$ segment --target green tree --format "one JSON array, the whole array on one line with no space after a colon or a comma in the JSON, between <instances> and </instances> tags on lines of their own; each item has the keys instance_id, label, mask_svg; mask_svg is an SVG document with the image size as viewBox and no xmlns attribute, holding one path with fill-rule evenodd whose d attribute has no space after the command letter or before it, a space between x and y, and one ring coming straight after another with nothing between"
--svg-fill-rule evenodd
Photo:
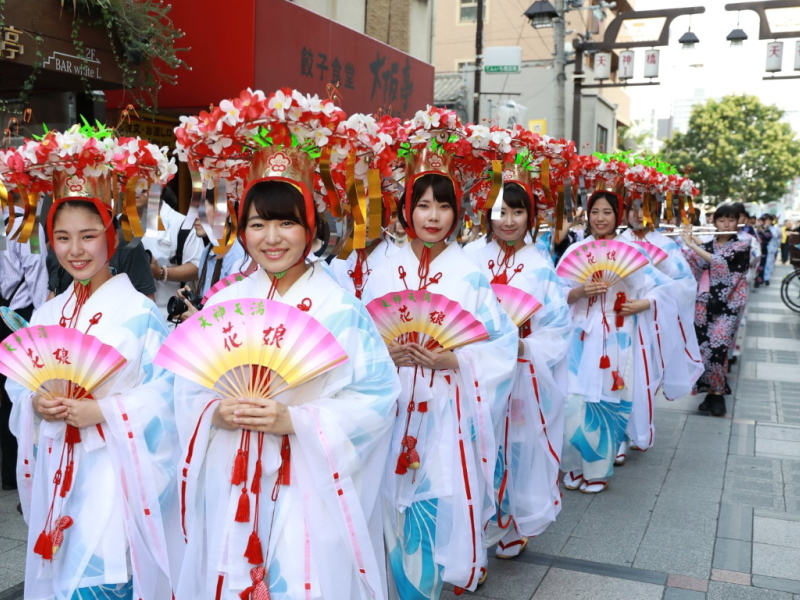
<instances>
[{"instance_id":1,"label":"green tree","mask_svg":"<svg viewBox=\"0 0 800 600\"><path fill-rule=\"evenodd\" d=\"M683 172L688 172L706 198L716 202L728 199L762 202L777 200L786 192L788 182L794 177L800 176L800 142L789 124L781 121L785 113L776 106L763 104L757 97L750 95L728 95L718 101L710 100L705 104L696 106L692 112L687 133L678 133L665 143L660 158L676 166Z\"/></svg>"}]
</instances>

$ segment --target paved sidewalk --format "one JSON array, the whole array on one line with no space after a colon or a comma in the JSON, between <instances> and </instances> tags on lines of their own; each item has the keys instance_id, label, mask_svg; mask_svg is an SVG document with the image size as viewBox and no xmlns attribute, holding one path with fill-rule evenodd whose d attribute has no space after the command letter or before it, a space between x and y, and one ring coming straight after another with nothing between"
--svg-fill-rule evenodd
<instances>
[{"instance_id":1,"label":"paved sidewalk","mask_svg":"<svg viewBox=\"0 0 800 600\"><path fill-rule=\"evenodd\" d=\"M489 580L474 596L502 600L800 600L800 348L800 317L784 307L779 297L780 281L789 269L778 266L773 284L749 296L747 334L743 353L729 380L734 393L728 397L728 417L722 419L698 414L695 409L702 397L689 397L670 403L660 397L656 412L656 446L648 452L631 454L626 465L617 469L608 489L597 497L565 491L561 516L545 533L530 542L527 552L512 562L490 559ZM17 493L0 493L0 600L21 598L26 527L16 511ZM444 591L444 600L456 598L451 591Z\"/></svg>"}]
</instances>

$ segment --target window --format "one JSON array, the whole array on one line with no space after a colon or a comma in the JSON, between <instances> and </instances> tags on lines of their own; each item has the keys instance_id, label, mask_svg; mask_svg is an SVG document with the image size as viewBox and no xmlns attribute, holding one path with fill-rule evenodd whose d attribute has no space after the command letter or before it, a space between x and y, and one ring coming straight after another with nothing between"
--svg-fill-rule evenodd
<instances>
[{"instance_id":1,"label":"window","mask_svg":"<svg viewBox=\"0 0 800 600\"><path fill-rule=\"evenodd\" d=\"M600 125L597 126L596 147L596 152L600 152L605 153L609 152L608 145L608 129Z\"/></svg>"},{"instance_id":2,"label":"window","mask_svg":"<svg viewBox=\"0 0 800 600\"><path fill-rule=\"evenodd\" d=\"M477 12L478 0L459 0L459 22L463 23L472 22L476 22L477 18ZM486 19L486 11L488 0L484 0L483 5L483 18Z\"/></svg>"}]
</instances>

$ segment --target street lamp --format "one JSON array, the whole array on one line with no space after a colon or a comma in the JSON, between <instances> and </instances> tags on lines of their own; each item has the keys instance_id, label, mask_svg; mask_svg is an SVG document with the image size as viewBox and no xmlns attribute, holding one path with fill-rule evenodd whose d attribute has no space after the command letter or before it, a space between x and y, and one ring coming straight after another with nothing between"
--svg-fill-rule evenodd
<instances>
[{"instance_id":1,"label":"street lamp","mask_svg":"<svg viewBox=\"0 0 800 600\"><path fill-rule=\"evenodd\" d=\"M724 10L729 11L753 10L760 18L759 40L773 40L800 37L800 30L788 31L772 31L767 15L767 11L771 10L793 8L800 8L800 0L758 0L726 4ZM775 53L776 41L768 45L768 64L774 58L778 64L777 68L769 66L766 71L772 73L780 70L780 61ZM800 79L800 75L775 76L775 75L762 77L766 80ZM800 65L800 60L796 59L796 65ZM796 52L800 52L800 45L798 45ZM735 31L728 36L729 41Z\"/></svg>"},{"instance_id":2,"label":"street lamp","mask_svg":"<svg viewBox=\"0 0 800 600\"><path fill-rule=\"evenodd\" d=\"M731 46L742 46L744 41L748 39L747 35L741 28L736 28L729 33L726 39L729 41Z\"/></svg>"},{"instance_id":3,"label":"street lamp","mask_svg":"<svg viewBox=\"0 0 800 600\"><path fill-rule=\"evenodd\" d=\"M699 43L699 38L690 29L685 33L683 34L679 40L678 40L684 50L692 50L695 44Z\"/></svg>"},{"instance_id":4,"label":"street lamp","mask_svg":"<svg viewBox=\"0 0 800 600\"><path fill-rule=\"evenodd\" d=\"M553 26L553 20L560 18L559 14L553 6L548 0L537 0L525 11L524 16L529 19L532 27L536 29L549 28Z\"/></svg>"}]
</instances>

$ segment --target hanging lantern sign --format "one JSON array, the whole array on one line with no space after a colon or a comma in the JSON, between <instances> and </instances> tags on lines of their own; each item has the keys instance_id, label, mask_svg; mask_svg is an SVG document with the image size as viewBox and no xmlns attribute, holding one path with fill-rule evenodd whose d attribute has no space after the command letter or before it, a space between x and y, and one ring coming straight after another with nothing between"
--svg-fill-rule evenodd
<instances>
[{"instance_id":1,"label":"hanging lantern sign","mask_svg":"<svg viewBox=\"0 0 800 600\"><path fill-rule=\"evenodd\" d=\"M795 46L794 59L794 70L796 71L800 71L800 41L797 41Z\"/></svg>"},{"instance_id":2,"label":"hanging lantern sign","mask_svg":"<svg viewBox=\"0 0 800 600\"><path fill-rule=\"evenodd\" d=\"M767 49L766 72L777 72L781 71L782 65L782 60L783 42L771 42L767 44Z\"/></svg>"},{"instance_id":3,"label":"hanging lantern sign","mask_svg":"<svg viewBox=\"0 0 800 600\"><path fill-rule=\"evenodd\" d=\"M595 54L594 69L595 78L599 80L610 79L611 63L611 53L599 52Z\"/></svg>"},{"instance_id":4,"label":"hanging lantern sign","mask_svg":"<svg viewBox=\"0 0 800 600\"><path fill-rule=\"evenodd\" d=\"M620 53L619 67L618 70L618 76L620 80L625 80L633 78L634 60L634 51L624 51Z\"/></svg>"},{"instance_id":5,"label":"hanging lantern sign","mask_svg":"<svg viewBox=\"0 0 800 600\"><path fill-rule=\"evenodd\" d=\"M645 57L644 76L648 78L653 78L658 77L659 65L659 59L660 51L656 49L650 49L645 52Z\"/></svg>"}]
</instances>

